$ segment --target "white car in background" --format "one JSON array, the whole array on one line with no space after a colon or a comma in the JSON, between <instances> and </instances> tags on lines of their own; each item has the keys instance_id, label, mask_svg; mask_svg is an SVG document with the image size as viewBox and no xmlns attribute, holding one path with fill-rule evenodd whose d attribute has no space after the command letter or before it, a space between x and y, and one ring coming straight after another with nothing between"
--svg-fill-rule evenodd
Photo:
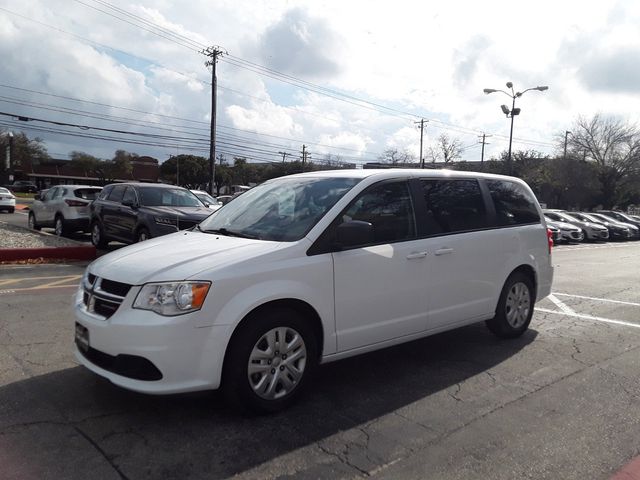
<instances>
[{"instance_id":1,"label":"white car in background","mask_svg":"<svg viewBox=\"0 0 640 480\"><path fill-rule=\"evenodd\" d=\"M581 229L569 223L556 221L546 216L545 215L545 219L548 226L552 226L560 230L561 236L561 241L570 242L582 242L584 239L584 235Z\"/></svg>"},{"instance_id":2,"label":"white car in background","mask_svg":"<svg viewBox=\"0 0 640 480\"><path fill-rule=\"evenodd\" d=\"M16 204L16 197L6 188L0 186L0 211L6 210L10 213L14 213Z\"/></svg>"},{"instance_id":3,"label":"white car in background","mask_svg":"<svg viewBox=\"0 0 640 480\"><path fill-rule=\"evenodd\" d=\"M584 240L596 240L605 241L609 239L609 230L603 225L598 223L581 221L567 212L562 210L550 209L543 210L545 217L557 222L565 222L573 225L581 229L584 235Z\"/></svg>"},{"instance_id":4,"label":"white car in background","mask_svg":"<svg viewBox=\"0 0 640 480\"><path fill-rule=\"evenodd\" d=\"M190 190L201 202L203 202L206 207L214 211L215 211L222 207L223 203L219 202L215 197L211 196L208 192L200 190Z\"/></svg>"}]
</instances>

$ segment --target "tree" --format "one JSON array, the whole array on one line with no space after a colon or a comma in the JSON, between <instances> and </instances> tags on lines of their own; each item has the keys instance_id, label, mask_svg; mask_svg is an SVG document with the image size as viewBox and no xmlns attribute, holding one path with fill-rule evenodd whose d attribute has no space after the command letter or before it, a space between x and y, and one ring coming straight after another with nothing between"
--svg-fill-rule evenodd
<instances>
[{"instance_id":1,"label":"tree","mask_svg":"<svg viewBox=\"0 0 640 480\"><path fill-rule=\"evenodd\" d=\"M415 157L405 149L400 151L395 147L386 149L378 158L381 162L386 163L390 163L394 165L401 164L411 163L415 161Z\"/></svg>"},{"instance_id":2,"label":"tree","mask_svg":"<svg viewBox=\"0 0 640 480\"><path fill-rule=\"evenodd\" d=\"M445 166L455 160L460 158L464 150L462 143L458 138L450 138L445 132L437 138L435 146L429 147L429 154L432 158L432 162L443 161Z\"/></svg>"},{"instance_id":3,"label":"tree","mask_svg":"<svg viewBox=\"0 0 640 480\"><path fill-rule=\"evenodd\" d=\"M194 189L201 188L208 184L209 170L209 164L208 159L200 156L189 155L181 154L183 155L172 156L161 164L160 169L160 173L163 179L190 189Z\"/></svg>"},{"instance_id":4,"label":"tree","mask_svg":"<svg viewBox=\"0 0 640 480\"><path fill-rule=\"evenodd\" d=\"M640 168L640 133L636 127L627 124L620 119L609 117L603 117L598 114L589 119L579 116L572 128L567 143L569 153L572 157L581 158L595 165L600 189L600 202L604 208L610 208L625 201L626 183L637 174Z\"/></svg>"},{"instance_id":5,"label":"tree","mask_svg":"<svg viewBox=\"0 0 640 480\"><path fill-rule=\"evenodd\" d=\"M12 168L23 168L33 164L39 164L42 160L46 160L50 158L41 138L37 137L30 139L22 132L13 132L12 147L12 159L11 157ZM5 148L10 139L9 135L5 135L10 131L3 129L0 132L0 145Z\"/></svg>"},{"instance_id":6,"label":"tree","mask_svg":"<svg viewBox=\"0 0 640 480\"><path fill-rule=\"evenodd\" d=\"M84 171L87 176L94 175L101 161L100 159L84 152L78 151L72 151L70 156L71 156L70 166L81 169Z\"/></svg>"}]
</instances>

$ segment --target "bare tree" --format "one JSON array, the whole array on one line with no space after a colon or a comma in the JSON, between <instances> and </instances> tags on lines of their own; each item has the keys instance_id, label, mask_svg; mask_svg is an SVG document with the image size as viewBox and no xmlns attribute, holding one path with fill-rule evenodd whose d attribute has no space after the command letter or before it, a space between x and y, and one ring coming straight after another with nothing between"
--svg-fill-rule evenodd
<instances>
[{"instance_id":1,"label":"bare tree","mask_svg":"<svg viewBox=\"0 0 640 480\"><path fill-rule=\"evenodd\" d=\"M429 149L429 154L433 163L439 161L443 161L445 165L446 165L455 160L460 158L464 150L462 143L458 138L450 138L445 132L437 138L435 146L431 146Z\"/></svg>"},{"instance_id":2,"label":"bare tree","mask_svg":"<svg viewBox=\"0 0 640 480\"><path fill-rule=\"evenodd\" d=\"M399 164L411 163L415 161L415 157L405 149L401 150L395 147L386 149L378 158L381 162L390 163L394 165Z\"/></svg>"},{"instance_id":3,"label":"bare tree","mask_svg":"<svg viewBox=\"0 0 640 480\"><path fill-rule=\"evenodd\" d=\"M640 133L636 127L628 124L620 119L602 116L598 114L589 119L581 117L574 124L568 139L568 149L571 155L594 163L596 167L598 180L600 184L601 203L606 208L610 208L622 200L621 195L625 182L640 171Z\"/></svg>"}]
</instances>

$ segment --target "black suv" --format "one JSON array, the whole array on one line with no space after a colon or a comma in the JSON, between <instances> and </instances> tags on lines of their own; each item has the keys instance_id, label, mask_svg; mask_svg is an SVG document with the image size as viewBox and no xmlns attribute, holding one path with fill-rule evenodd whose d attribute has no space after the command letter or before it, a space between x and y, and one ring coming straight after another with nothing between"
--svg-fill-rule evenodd
<instances>
[{"instance_id":1,"label":"black suv","mask_svg":"<svg viewBox=\"0 0 640 480\"><path fill-rule=\"evenodd\" d=\"M188 190L177 186L158 184L130 183L106 185L101 193L91 205L91 239L94 246L102 248L111 240L127 243L133 243L193 227L212 213L195 195Z\"/></svg>"}]
</instances>

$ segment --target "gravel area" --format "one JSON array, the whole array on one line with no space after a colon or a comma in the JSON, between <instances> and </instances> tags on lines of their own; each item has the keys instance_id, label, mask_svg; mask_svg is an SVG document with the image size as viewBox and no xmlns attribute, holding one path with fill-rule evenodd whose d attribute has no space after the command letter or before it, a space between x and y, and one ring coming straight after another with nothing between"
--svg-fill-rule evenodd
<instances>
[{"instance_id":1,"label":"gravel area","mask_svg":"<svg viewBox=\"0 0 640 480\"><path fill-rule=\"evenodd\" d=\"M0 248L30 248L53 247L77 246L80 244L73 240L57 237L53 235L30 230L3 222L0 222Z\"/></svg>"}]
</instances>

